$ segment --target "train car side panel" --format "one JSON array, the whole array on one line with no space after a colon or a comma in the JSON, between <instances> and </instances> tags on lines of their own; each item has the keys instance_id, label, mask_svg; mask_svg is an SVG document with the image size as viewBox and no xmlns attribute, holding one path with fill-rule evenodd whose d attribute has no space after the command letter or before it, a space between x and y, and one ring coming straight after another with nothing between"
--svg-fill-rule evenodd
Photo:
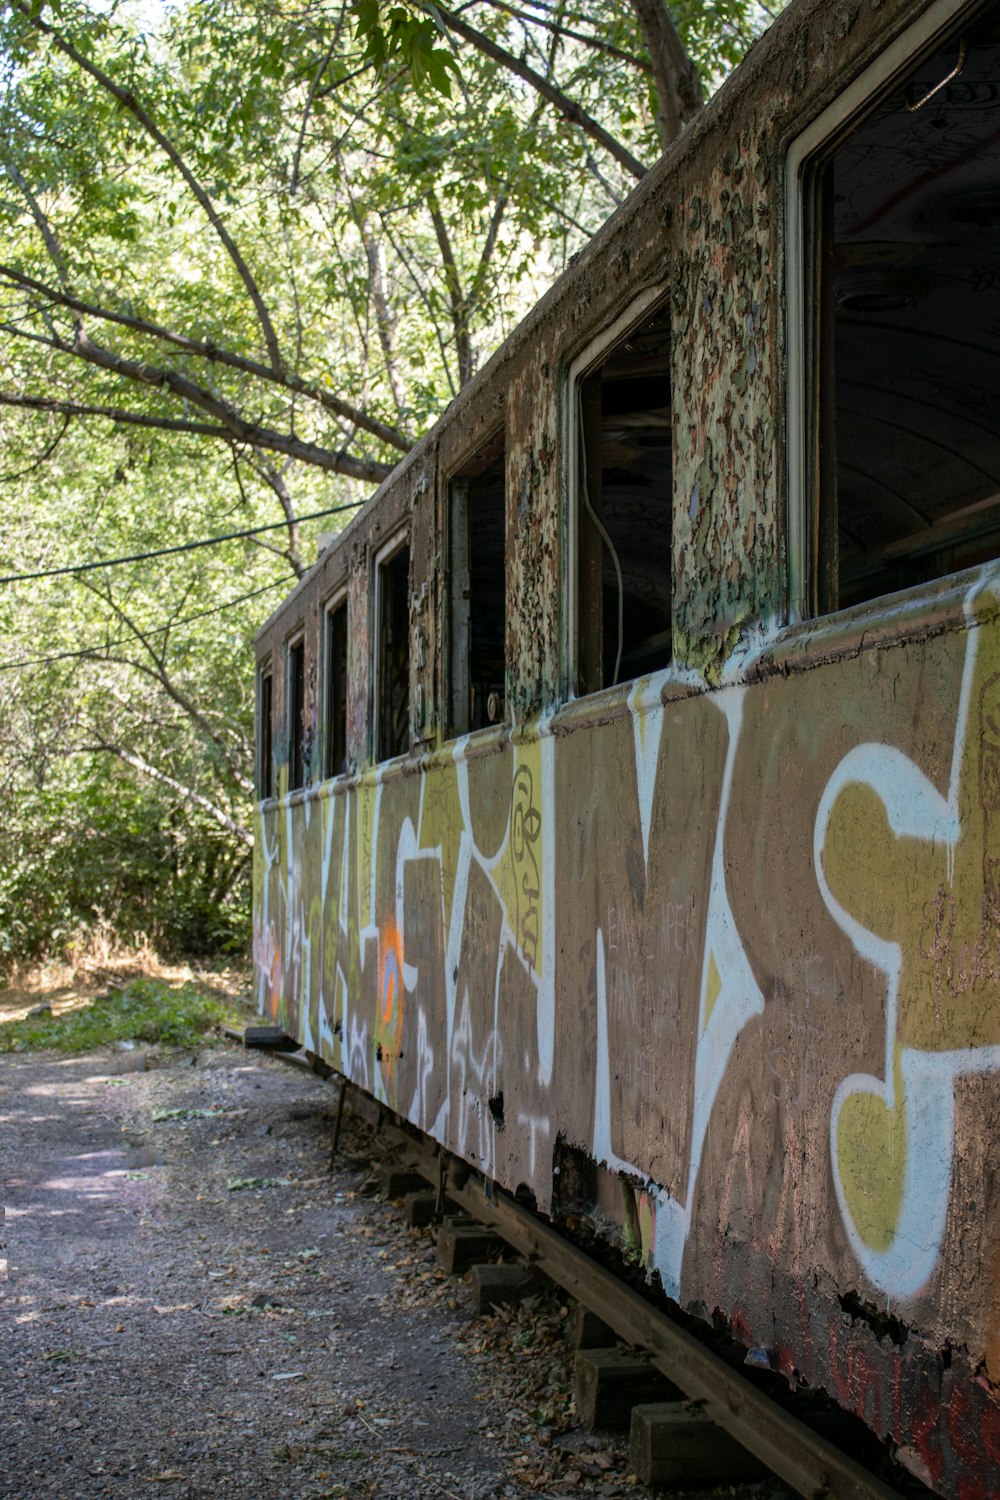
<instances>
[{"instance_id":1,"label":"train car side panel","mask_svg":"<svg viewBox=\"0 0 1000 1500\"><path fill-rule=\"evenodd\" d=\"M947 1490L956 1490L974 1433L980 1460L998 1413L989 1386L997 1354L996 1247L1000 1233L987 1140L1000 1107L1000 967L995 874L1000 636L991 592L969 598L965 627L808 670L682 699L637 693L602 726L584 724L435 761L420 775L376 773L351 795L318 794L265 815L261 835L271 857L260 937L271 1009L330 1062L510 1189L529 1187L543 1211L564 1206L559 1172L568 1146L611 1171L632 1208L629 1224L649 1268L678 1301L708 1313L718 1306L743 1336L789 1375L829 1387Z\"/></svg>"}]
</instances>

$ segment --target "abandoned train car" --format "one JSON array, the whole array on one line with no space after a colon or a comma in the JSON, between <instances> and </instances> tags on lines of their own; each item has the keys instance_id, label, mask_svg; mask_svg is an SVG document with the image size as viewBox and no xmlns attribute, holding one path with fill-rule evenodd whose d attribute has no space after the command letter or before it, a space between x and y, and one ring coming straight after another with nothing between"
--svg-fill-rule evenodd
<instances>
[{"instance_id":1,"label":"abandoned train car","mask_svg":"<svg viewBox=\"0 0 1000 1500\"><path fill-rule=\"evenodd\" d=\"M954 1500L1000 1493L1000 732L1000 8L957 0L795 0L721 91L277 611L260 635L255 947L259 1005L329 1063L478 1169L549 1214L586 1211L633 1240L671 1298L730 1326L790 1377L825 1388L895 1446L910 1470Z\"/></svg>"}]
</instances>

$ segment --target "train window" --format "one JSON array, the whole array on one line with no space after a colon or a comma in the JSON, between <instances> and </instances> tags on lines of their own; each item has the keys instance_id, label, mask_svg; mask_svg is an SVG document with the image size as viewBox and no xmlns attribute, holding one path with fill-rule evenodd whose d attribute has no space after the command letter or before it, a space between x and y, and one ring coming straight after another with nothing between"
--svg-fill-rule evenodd
<instances>
[{"instance_id":1,"label":"train window","mask_svg":"<svg viewBox=\"0 0 1000 1500\"><path fill-rule=\"evenodd\" d=\"M958 35L928 43L922 62L903 68L891 88L812 159L807 179L814 290L810 338L816 352L813 409L814 578L807 606L820 613L855 604L1000 556L1000 92L1000 5L994 3Z\"/></svg>"},{"instance_id":2,"label":"train window","mask_svg":"<svg viewBox=\"0 0 1000 1500\"><path fill-rule=\"evenodd\" d=\"M575 538L575 600L571 613L577 692L586 693L666 667L671 660L672 482L672 442L669 311L662 301L651 307L647 307L623 334L605 343L596 360L585 355L571 371L576 435L571 470L575 505L571 525Z\"/></svg>"},{"instance_id":3,"label":"train window","mask_svg":"<svg viewBox=\"0 0 1000 1500\"><path fill-rule=\"evenodd\" d=\"M347 645L348 633L346 597L342 595L327 608L325 615L325 678L324 773L326 777L338 776L349 769L347 757Z\"/></svg>"},{"instance_id":4,"label":"train window","mask_svg":"<svg viewBox=\"0 0 1000 1500\"><path fill-rule=\"evenodd\" d=\"M409 546L398 541L383 549L376 561L377 666L376 671L376 750L378 759L383 760L407 753L410 747L409 703L410 643L408 600L409 592Z\"/></svg>"},{"instance_id":5,"label":"train window","mask_svg":"<svg viewBox=\"0 0 1000 1500\"><path fill-rule=\"evenodd\" d=\"M273 677L271 669L260 671L258 678L257 788L259 800L267 800L274 795L273 768Z\"/></svg>"},{"instance_id":6,"label":"train window","mask_svg":"<svg viewBox=\"0 0 1000 1500\"><path fill-rule=\"evenodd\" d=\"M449 487L450 709L450 732L457 735L480 728L504 718L505 622L505 476L503 433L499 433L454 476Z\"/></svg>"},{"instance_id":7,"label":"train window","mask_svg":"<svg viewBox=\"0 0 1000 1500\"><path fill-rule=\"evenodd\" d=\"M303 637L289 644L287 651L287 699L289 790L301 788L305 784L307 755L305 707L305 650Z\"/></svg>"}]
</instances>

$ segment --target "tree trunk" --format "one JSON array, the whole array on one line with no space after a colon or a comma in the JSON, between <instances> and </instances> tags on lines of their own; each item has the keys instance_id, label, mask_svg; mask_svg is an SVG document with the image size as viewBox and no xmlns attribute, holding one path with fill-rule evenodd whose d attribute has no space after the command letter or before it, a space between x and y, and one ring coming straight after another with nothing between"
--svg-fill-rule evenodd
<instances>
[{"instance_id":1,"label":"tree trunk","mask_svg":"<svg viewBox=\"0 0 1000 1500\"><path fill-rule=\"evenodd\" d=\"M658 97L657 121L664 150L675 140L683 126L700 108L704 100L695 68L682 43L664 0L632 0L633 5L651 61Z\"/></svg>"}]
</instances>

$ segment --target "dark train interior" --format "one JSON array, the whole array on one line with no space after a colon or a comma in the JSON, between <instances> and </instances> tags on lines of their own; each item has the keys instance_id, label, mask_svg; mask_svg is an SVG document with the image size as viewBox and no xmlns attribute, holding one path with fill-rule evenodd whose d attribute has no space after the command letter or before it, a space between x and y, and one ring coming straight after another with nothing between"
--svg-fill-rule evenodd
<instances>
[{"instance_id":1,"label":"dark train interior","mask_svg":"<svg viewBox=\"0 0 1000 1500\"><path fill-rule=\"evenodd\" d=\"M378 647L376 680L377 702L377 759L383 760L407 753L410 748L409 697L410 687L409 570L410 548L404 543L378 564L377 575L377 613Z\"/></svg>"},{"instance_id":2,"label":"dark train interior","mask_svg":"<svg viewBox=\"0 0 1000 1500\"><path fill-rule=\"evenodd\" d=\"M461 734L504 719L505 633L505 459L502 432L494 437L453 479L450 486L449 587L451 618L451 688L450 733Z\"/></svg>"},{"instance_id":3,"label":"dark train interior","mask_svg":"<svg viewBox=\"0 0 1000 1500\"><path fill-rule=\"evenodd\" d=\"M289 758L289 789L296 789L305 786L308 760L308 748L306 742L305 688L305 640L301 636L288 647L288 708L290 731Z\"/></svg>"},{"instance_id":4,"label":"dark train interior","mask_svg":"<svg viewBox=\"0 0 1000 1500\"><path fill-rule=\"evenodd\" d=\"M584 693L660 669L671 661L672 455L669 312L663 306L639 322L580 383L578 412L581 435L581 474L578 499L578 690Z\"/></svg>"},{"instance_id":5,"label":"dark train interior","mask_svg":"<svg viewBox=\"0 0 1000 1500\"><path fill-rule=\"evenodd\" d=\"M339 775L349 769L347 742L347 599L342 598L327 610L325 618L325 641L326 663L325 686L326 697L325 714L326 733L324 741L324 776L329 777Z\"/></svg>"},{"instance_id":6,"label":"dark train interior","mask_svg":"<svg viewBox=\"0 0 1000 1500\"><path fill-rule=\"evenodd\" d=\"M878 596L1000 556L1000 5L992 4L967 30L940 47L838 145L827 170L827 231L832 224L832 294L827 297L827 336L820 339L826 394L820 419L820 464L830 472L819 485L837 511L820 523L839 559L821 608L837 608Z\"/></svg>"}]
</instances>

